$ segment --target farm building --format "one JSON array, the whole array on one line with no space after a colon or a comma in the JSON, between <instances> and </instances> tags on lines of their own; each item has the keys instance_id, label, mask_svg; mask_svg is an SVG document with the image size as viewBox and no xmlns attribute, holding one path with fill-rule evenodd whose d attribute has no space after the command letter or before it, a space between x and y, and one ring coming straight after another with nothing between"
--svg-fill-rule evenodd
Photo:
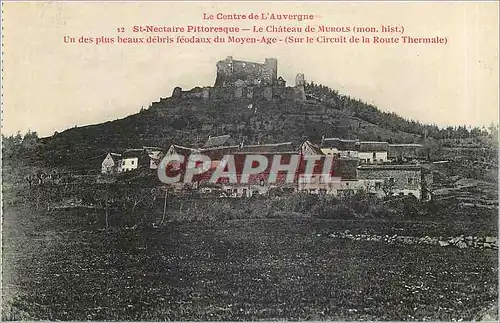
<instances>
[{"instance_id":1,"label":"farm building","mask_svg":"<svg viewBox=\"0 0 500 323\"><path fill-rule=\"evenodd\" d=\"M426 154L424 150L423 145L419 144L389 144L388 159L396 161L420 160L427 158Z\"/></svg>"},{"instance_id":2,"label":"farm building","mask_svg":"<svg viewBox=\"0 0 500 323\"><path fill-rule=\"evenodd\" d=\"M357 168L360 161L356 158L343 158L335 156L324 156L324 158L319 160L316 162L319 167L315 167L312 175L307 174L304 176L298 179L297 187L297 191L312 194L322 194L347 195L355 192L359 184L357 180ZM328 173L324 172L325 158L333 158L330 168Z\"/></svg>"},{"instance_id":3,"label":"farm building","mask_svg":"<svg viewBox=\"0 0 500 323\"><path fill-rule=\"evenodd\" d=\"M359 141L359 158L361 163L383 163L388 161L388 153L389 145L387 142L365 141Z\"/></svg>"},{"instance_id":4,"label":"farm building","mask_svg":"<svg viewBox=\"0 0 500 323\"><path fill-rule=\"evenodd\" d=\"M150 168L150 158L147 150L143 149L127 149L122 153L121 168L121 172L125 172L134 170L140 168Z\"/></svg>"},{"instance_id":5,"label":"farm building","mask_svg":"<svg viewBox=\"0 0 500 323\"><path fill-rule=\"evenodd\" d=\"M320 147L321 151L326 155L335 155L341 157L358 158L360 144L358 140L353 140L337 138L323 138L321 142Z\"/></svg>"},{"instance_id":6,"label":"farm building","mask_svg":"<svg viewBox=\"0 0 500 323\"><path fill-rule=\"evenodd\" d=\"M143 147L146 151L150 159L150 163L149 168L152 169L157 169L160 162L163 157L163 153L159 147Z\"/></svg>"},{"instance_id":7,"label":"farm building","mask_svg":"<svg viewBox=\"0 0 500 323\"><path fill-rule=\"evenodd\" d=\"M365 182L368 191L376 194L380 197L395 195L412 195L419 199L430 199L430 186L432 183L432 175L422 165L360 165L357 169L358 180Z\"/></svg>"},{"instance_id":8,"label":"farm building","mask_svg":"<svg viewBox=\"0 0 500 323\"><path fill-rule=\"evenodd\" d=\"M102 174L110 174L119 172L121 168L121 161L122 155L117 153L113 153L111 152L107 154L105 158L102 162L101 171Z\"/></svg>"}]
</instances>

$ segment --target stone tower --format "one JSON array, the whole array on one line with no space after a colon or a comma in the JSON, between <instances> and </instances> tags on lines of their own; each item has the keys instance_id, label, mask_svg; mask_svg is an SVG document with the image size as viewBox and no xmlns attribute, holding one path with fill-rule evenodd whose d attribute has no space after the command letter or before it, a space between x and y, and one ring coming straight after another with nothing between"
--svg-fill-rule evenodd
<instances>
[{"instance_id":1,"label":"stone tower","mask_svg":"<svg viewBox=\"0 0 500 323\"><path fill-rule=\"evenodd\" d=\"M304 74L300 73L296 76L294 92L295 92L295 99L297 100L304 101L306 100L305 89L305 79Z\"/></svg>"},{"instance_id":2,"label":"stone tower","mask_svg":"<svg viewBox=\"0 0 500 323\"><path fill-rule=\"evenodd\" d=\"M173 98L180 98L182 95L182 88L180 87L175 87L171 96Z\"/></svg>"},{"instance_id":3,"label":"stone tower","mask_svg":"<svg viewBox=\"0 0 500 323\"><path fill-rule=\"evenodd\" d=\"M221 86L225 85L225 82L229 76L233 73L233 57L231 56L227 56L225 60L221 61L220 61L216 64L217 70L217 75L216 79L215 86Z\"/></svg>"},{"instance_id":4,"label":"stone tower","mask_svg":"<svg viewBox=\"0 0 500 323\"><path fill-rule=\"evenodd\" d=\"M296 75L296 79L295 84L296 88L298 86L304 86L305 84L305 78L304 74L300 73Z\"/></svg>"},{"instance_id":5,"label":"stone tower","mask_svg":"<svg viewBox=\"0 0 500 323\"><path fill-rule=\"evenodd\" d=\"M278 60L275 58L266 58L264 64L262 72L262 79L265 85L273 85L275 84L277 80L277 76Z\"/></svg>"}]
</instances>

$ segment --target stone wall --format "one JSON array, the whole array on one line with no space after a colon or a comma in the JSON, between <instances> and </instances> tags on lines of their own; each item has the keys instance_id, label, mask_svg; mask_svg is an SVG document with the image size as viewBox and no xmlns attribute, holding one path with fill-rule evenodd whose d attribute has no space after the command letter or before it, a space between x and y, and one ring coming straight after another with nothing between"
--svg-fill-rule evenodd
<instances>
[{"instance_id":1,"label":"stone wall","mask_svg":"<svg viewBox=\"0 0 500 323\"><path fill-rule=\"evenodd\" d=\"M188 91L184 91L179 87L175 87L172 94L172 98L176 98L180 99L185 98L197 98L201 99L206 100L210 99L211 95L211 90L208 86L203 88L197 87Z\"/></svg>"},{"instance_id":2,"label":"stone wall","mask_svg":"<svg viewBox=\"0 0 500 323\"><path fill-rule=\"evenodd\" d=\"M381 242L391 244L405 244L426 245L442 247L454 247L462 249L466 248L483 249L498 249L497 237L488 237L466 236L462 235L457 237L445 237L441 236L437 237L429 237L431 236L420 237L397 235L385 235L363 234L353 234L348 230L345 231L335 232L328 235L329 237L334 238L346 239L360 241L366 241Z\"/></svg>"}]
</instances>

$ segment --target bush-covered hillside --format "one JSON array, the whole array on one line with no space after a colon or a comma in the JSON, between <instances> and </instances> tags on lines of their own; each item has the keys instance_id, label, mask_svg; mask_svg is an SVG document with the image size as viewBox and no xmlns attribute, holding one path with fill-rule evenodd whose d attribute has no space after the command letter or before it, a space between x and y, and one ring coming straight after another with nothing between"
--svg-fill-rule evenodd
<instances>
[{"instance_id":1,"label":"bush-covered hillside","mask_svg":"<svg viewBox=\"0 0 500 323\"><path fill-rule=\"evenodd\" d=\"M306 139L315 142L320 141L322 136L329 137L358 138L364 140L374 140L398 143L422 143L426 137L426 144L435 144L432 135L438 138L463 138L481 134L482 130L476 129L468 130L464 127L443 129L406 120L392 113L385 113L370 105L343 95L339 95L336 91L320 85L308 84L305 89L309 100L302 102L291 99L283 99L270 102L256 99L217 99L206 101L194 98L188 99L165 98L151 104L149 108L124 118L99 124L72 128L42 139L22 154L7 150L4 155L8 163L14 156L26 161L48 166L63 167L74 169L97 169L105 155L109 151L146 146L154 146L166 149L172 143L190 146L204 143L209 135L230 134L234 144L242 142L249 144L291 141L297 146ZM20 138L10 137L11 141L24 141Z\"/></svg>"}]
</instances>

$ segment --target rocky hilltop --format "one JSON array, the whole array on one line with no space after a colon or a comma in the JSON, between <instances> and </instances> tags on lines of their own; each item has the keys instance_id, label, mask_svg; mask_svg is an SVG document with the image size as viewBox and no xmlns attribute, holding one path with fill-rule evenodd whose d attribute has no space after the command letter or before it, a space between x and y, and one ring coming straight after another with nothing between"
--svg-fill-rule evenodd
<instances>
[{"instance_id":1,"label":"rocky hilltop","mask_svg":"<svg viewBox=\"0 0 500 323\"><path fill-rule=\"evenodd\" d=\"M39 163L52 166L61 166L77 169L83 168L96 169L108 151L147 146L159 147L165 149L172 144L195 146L202 143L210 136L229 134L235 144L243 142L247 144L285 142L292 142L295 146L306 140L318 143L323 137L384 141L391 143L422 143L431 144L444 135L451 139L455 133L463 138L462 129L442 129L400 117L393 113L382 112L373 106L339 93L333 89L306 81L304 74L298 72L294 86L287 86L286 82L278 73L278 60L269 57L262 63L239 61L228 57L216 63L217 75L214 86L198 87L185 91L177 86L170 97L163 97L137 113L118 120L98 124L72 128L43 139L34 157Z\"/></svg>"}]
</instances>

